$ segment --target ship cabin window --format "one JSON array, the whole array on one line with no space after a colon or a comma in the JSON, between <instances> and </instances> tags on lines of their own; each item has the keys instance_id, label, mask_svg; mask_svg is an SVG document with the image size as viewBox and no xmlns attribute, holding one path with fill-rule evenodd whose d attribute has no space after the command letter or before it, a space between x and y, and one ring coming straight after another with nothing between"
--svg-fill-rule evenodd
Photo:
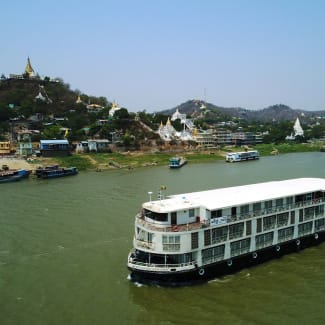
<instances>
[{"instance_id":1,"label":"ship cabin window","mask_svg":"<svg viewBox=\"0 0 325 325\"><path fill-rule=\"evenodd\" d=\"M313 196L313 193L306 193L308 194L297 195L295 198L295 202L298 203L303 203L303 202L312 200Z\"/></svg>"},{"instance_id":2,"label":"ship cabin window","mask_svg":"<svg viewBox=\"0 0 325 325\"><path fill-rule=\"evenodd\" d=\"M324 193L320 191L318 191L314 193L314 197L315 199L319 199L324 197Z\"/></svg>"},{"instance_id":3,"label":"ship cabin window","mask_svg":"<svg viewBox=\"0 0 325 325\"><path fill-rule=\"evenodd\" d=\"M277 216L277 225L278 227L282 227L287 225L289 220L289 213L287 212L279 214Z\"/></svg>"},{"instance_id":4,"label":"ship cabin window","mask_svg":"<svg viewBox=\"0 0 325 325\"><path fill-rule=\"evenodd\" d=\"M232 216L236 216L237 212L237 207L232 207L231 210L231 214Z\"/></svg>"},{"instance_id":5,"label":"ship cabin window","mask_svg":"<svg viewBox=\"0 0 325 325\"><path fill-rule=\"evenodd\" d=\"M249 205L247 204L248 205L244 205L240 206L240 214L244 215L249 213Z\"/></svg>"},{"instance_id":6,"label":"ship cabin window","mask_svg":"<svg viewBox=\"0 0 325 325\"><path fill-rule=\"evenodd\" d=\"M212 210L211 213L211 219L215 218L219 218L222 217L222 211L221 209L219 210Z\"/></svg>"},{"instance_id":7,"label":"ship cabin window","mask_svg":"<svg viewBox=\"0 0 325 325\"><path fill-rule=\"evenodd\" d=\"M163 250L166 251L179 251L180 249L180 235L170 236L164 235L162 236L163 246Z\"/></svg>"},{"instance_id":8,"label":"ship cabin window","mask_svg":"<svg viewBox=\"0 0 325 325\"><path fill-rule=\"evenodd\" d=\"M195 233L191 233L191 248L194 249L198 248L198 232L193 232Z\"/></svg>"},{"instance_id":9,"label":"ship cabin window","mask_svg":"<svg viewBox=\"0 0 325 325\"><path fill-rule=\"evenodd\" d=\"M283 198L279 198L281 199L276 199L276 207L279 208L279 207L283 207Z\"/></svg>"},{"instance_id":10,"label":"ship cabin window","mask_svg":"<svg viewBox=\"0 0 325 325\"><path fill-rule=\"evenodd\" d=\"M299 222L303 222L303 209L299 209Z\"/></svg>"},{"instance_id":11,"label":"ship cabin window","mask_svg":"<svg viewBox=\"0 0 325 325\"><path fill-rule=\"evenodd\" d=\"M293 197L287 197L286 200L287 205L292 205L293 203Z\"/></svg>"},{"instance_id":12,"label":"ship cabin window","mask_svg":"<svg viewBox=\"0 0 325 325\"><path fill-rule=\"evenodd\" d=\"M195 210L193 209L189 209L189 218L193 218L195 215Z\"/></svg>"},{"instance_id":13,"label":"ship cabin window","mask_svg":"<svg viewBox=\"0 0 325 325\"><path fill-rule=\"evenodd\" d=\"M267 210L271 210L272 208L272 200L268 200L270 201L265 201L264 204L265 209Z\"/></svg>"},{"instance_id":14,"label":"ship cabin window","mask_svg":"<svg viewBox=\"0 0 325 325\"><path fill-rule=\"evenodd\" d=\"M309 222L307 222L303 224L300 224L298 227L298 236L301 236L309 234L312 232L312 226L313 222L311 221Z\"/></svg>"},{"instance_id":15,"label":"ship cabin window","mask_svg":"<svg viewBox=\"0 0 325 325\"><path fill-rule=\"evenodd\" d=\"M324 219L315 220L315 231L325 230L325 219L323 218Z\"/></svg>"},{"instance_id":16,"label":"ship cabin window","mask_svg":"<svg viewBox=\"0 0 325 325\"><path fill-rule=\"evenodd\" d=\"M274 229L276 224L276 217L275 215L271 215L271 216L264 217L263 220L263 230L266 231L272 229Z\"/></svg>"},{"instance_id":17,"label":"ship cabin window","mask_svg":"<svg viewBox=\"0 0 325 325\"><path fill-rule=\"evenodd\" d=\"M274 233L273 231L268 233L267 233L255 236L255 241L256 249L259 249L270 246L273 244L273 239Z\"/></svg>"},{"instance_id":18,"label":"ship cabin window","mask_svg":"<svg viewBox=\"0 0 325 325\"><path fill-rule=\"evenodd\" d=\"M293 238L294 231L294 227L292 226L290 227L278 230L278 241L281 242L285 241L290 240Z\"/></svg>"},{"instance_id":19,"label":"ship cabin window","mask_svg":"<svg viewBox=\"0 0 325 325\"><path fill-rule=\"evenodd\" d=\"M168 220L168 214L166 213L159 213L155 212L145 209L143 209L143 213L145 217L149 218L155 221L163 222L167 222Z\"/></svg>"},{"instance_id":20,"label":"ship cabin window","mask_svg":"<svg viewBox=\"0 0 325 325\"><path fill-rule=\"evenodd\" d=\"M223 260L224 256L225 249L225 245L221 245L219 246L218 246L202 250L202 260L203 264L207 264L218 261Z\"/></svg>"},{"instance_id":21,"label":"ship cabin window","mask_svg":"<svg viewBox=\"0 0 325 325\"><path fill-rule=\"evenodd\" d=\"M256 232L259 233L262 231L262 218L258 218L257 220L256 218Z\"/></svg>"},{"instance_id":22,"label":"ship cabin window","mask_svg":"<svg viewBox=\"0 0 325 325\"><path fill-rule=\"evenodd\" d=\"M290 223L293 224L295 223L295 211L291 211L291 217L290 215L291 219Z\"/></svg>"},{"instance_id":23,"label":"ship cabin window","mask_svg":"<svg viewBox=\"0 0 325 325\"><path fill-rule=\"evenodd\" d=\"M250 238L249 238L238 241L230 243L231 255L232 257L235 256L247 253L249 252L250 244Z\"/></svg>"},{"instance_id":24,"label":"ship cabin window","mask_svg":"<svg viewBox=\"0 0 325 325\"><path fill-rule=\"evenodd\" d=\"M261 211L261 202L257 202L253 204L253 213L255 214L259 214Z\"/></svg>"},{"instance_id":25,"label":"ship cabin window","mask_svg":"<svg viewBox=\"0 0 325 325\"><path fill-rule=\"evenodd\" d=\"M251 229L251 220L247 220L249 221L246 221L246 235L251 235L252 230Z\"/></svg>"},{"instance_id":26,"label":"ship cabin window","mask_svg":"<svg viewBox=\"0 0 325 325\"><path fill-rule=\"evenodd\" d=\"M242 222L240 223L234 224L229 226L229 239L231 239L238 238L243 236L244 226L244 222Z\"/></svg>"},{"instance_id":27,"label":"ship cabin window","mask_svg":"<svg viewBox=\"0 0 325 325\"><path fill-rule=\"evenodd\" d=\"M308 220L313 219L315 211L315 207L308 207L310 208L305 208L304 211L304 221Z\"/></svg>"}]
</instances>

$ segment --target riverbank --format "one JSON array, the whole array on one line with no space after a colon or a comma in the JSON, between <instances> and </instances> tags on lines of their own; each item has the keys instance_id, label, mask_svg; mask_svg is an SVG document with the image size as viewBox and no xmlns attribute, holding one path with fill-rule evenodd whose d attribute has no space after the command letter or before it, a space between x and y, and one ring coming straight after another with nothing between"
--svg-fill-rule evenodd
<instances>
[{"instance_id":1,"label":"riverbank","mask_svg":"<svg viewBox=\"0 0 325 325\"><path fill-rule=\"evenodd\" d=\"M322 144L315 144L311 143L303 144L297 144L286 143L277 145L271 144L263 144L254 146L254 148L232 147L225 147L221 149L215 149L190 151L166 152L156 152L152 153L144 152L100 153L75 154L65 157L37 157L28 159L16 158L7 158L9 157L0 158L1 165L7 165L11 168L16 169L25 169L34 170L38 167L47 165L58 164L65 167L74 166L81 170L94 170L101 171L115 169L133 169L143 167L147 167L168 165L169 159L176 155L185 157L189 163L200 163L211 162L225 159L226 152L235 151L242 151L246 149L255 149L259 151L261 156L265 156L277 154L304 152L313 152L320 151Z\"/></svg>"}]
</instances>

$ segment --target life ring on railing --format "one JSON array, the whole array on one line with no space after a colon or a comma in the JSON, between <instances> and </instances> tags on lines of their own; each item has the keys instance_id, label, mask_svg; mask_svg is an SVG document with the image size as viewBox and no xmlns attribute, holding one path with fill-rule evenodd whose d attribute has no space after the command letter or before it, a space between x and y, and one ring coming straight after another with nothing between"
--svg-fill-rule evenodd
<instances>
[{"instance_id":1,"label":"life ring on railing","mask_svg":"<svg viewBox=\"0 0 325 325\"><path fill-rule=\"evenodd\" d=\"M205 272L206 271L202 268L200 268L198 272L200 276L203 276Z\"/></svg>"},{"instance_id":2,"label":"life ring on railing","mask_svg":"<svg viewBox=\"0 0 325 325\"><path fill-rule=\"evenodd\" d=\"M258 255L257 254L255 251L252 255L253 259L256 259Z\"/></svg>"},{"instance_id":3,"label":"life ring on railing","mask_svg":"<svg viewBox=\"0 0 325 325\"><path fill-rule=\"evenodd\" d=\"M300 244L300 240L298 240L300 239L296 240L296 245L299 246Z\"/></svg>"},{"instance_id":4,"label":"life ring on railing","mask_svg":"<svg viewBox=\"0 0 325 325\"><path fill-rule=\"evenodd\" d=\"M231 259L227 261L227 264L229 267L232 266L232 260Z\"/></svg>"},{"instance_id":5,"label":"life ring on railing","mask_svg":"<svg viewBox=\"0 0 325 325\"><path fill-rule=\"evenodd\" d=\"M317 240L319 236L318 237L318 233L315 233L314 238L315 236L316 241Z\"/></svg>"},{"instance_id":6,"label":"life ring on railing","mask_svg":"<svg viewBox=\"0 0 325 325\"><path fill-rule=\"evenodd\" d=\"M178 226L177 225L173 225L175 226L172 226L172 230L175 232L178 232L179 230Z\"/></svg>"},{"instance_id":7,"label":"life ring on railing","mask_svg":"<svg viewBox=\"0 0 325 325\"><path fill-rule=\"evenodd\" d=\"M281 248L280 247L279 245L276 245L275 249L278 253L279 252Z\"/></svg>"}]
</instances>

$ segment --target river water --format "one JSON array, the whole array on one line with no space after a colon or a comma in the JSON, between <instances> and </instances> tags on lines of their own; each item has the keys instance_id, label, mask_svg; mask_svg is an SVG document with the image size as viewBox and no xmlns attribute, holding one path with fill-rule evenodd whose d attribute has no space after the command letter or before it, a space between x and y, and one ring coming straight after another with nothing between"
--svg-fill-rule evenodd
<instances>
[{"instance_id":1,"label":"river water","mask_svg":"<svg viewBox=\"0 0 325 325\"><path fill-rule=\"evenodd\" d=\"M76 176L53 180L38 180L33 178L16 183L1 184L0 239L0 324L34 324L227 324L325 324L324 304L325 300L325 244L260 265L202 285L182 288L165 288L136 285L128 280L127 256L132 244L134 216L139 210L142 202L148 200L148 191L153 191L153 199L161 185L167 185L166 195L271 180L278 180L299 177L325 177L325 153L299 153L262 158L258 161L230 164L221 161L207 164L190 164L179 170L171 170L167 167L152 167L134 170L121 170L102 172L83 172Z\"/></svg>"}]
</instances>

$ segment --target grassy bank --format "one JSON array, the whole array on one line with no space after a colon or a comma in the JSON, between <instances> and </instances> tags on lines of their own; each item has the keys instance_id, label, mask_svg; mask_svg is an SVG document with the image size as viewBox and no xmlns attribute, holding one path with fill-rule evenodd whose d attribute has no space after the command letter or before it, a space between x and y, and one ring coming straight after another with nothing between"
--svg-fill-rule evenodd
<instances>
[{"instance_id":1,"label":"grassy bank","mask_svg":"<svg viewBox=\"0 0 325 325\"><path fill-rule=\"evenodd\" d=\"M142 167L167 165L170 158L176 153L164 152L150 153L130 152L128 153L101 153L77 154L67 157L60 157L42 158L36 163L46 165L55 163L66 167L71 166L75 166L80 170L94 170L98 169L103 170L110 169L123 168L130 169ZM301 152L306 152L319 151L322 144L306 144L284 143L282 144L263 144L257 145L253 148L258 150L261 156L267 156L273 154L279 154ZM178 154L185 157L189 163L200 163L211 162L224 159L226 152L231 151L243 151L243 147L233 147L219 150L213 150L197 152L184 152Z\"/></svg>"}]
</instances>

